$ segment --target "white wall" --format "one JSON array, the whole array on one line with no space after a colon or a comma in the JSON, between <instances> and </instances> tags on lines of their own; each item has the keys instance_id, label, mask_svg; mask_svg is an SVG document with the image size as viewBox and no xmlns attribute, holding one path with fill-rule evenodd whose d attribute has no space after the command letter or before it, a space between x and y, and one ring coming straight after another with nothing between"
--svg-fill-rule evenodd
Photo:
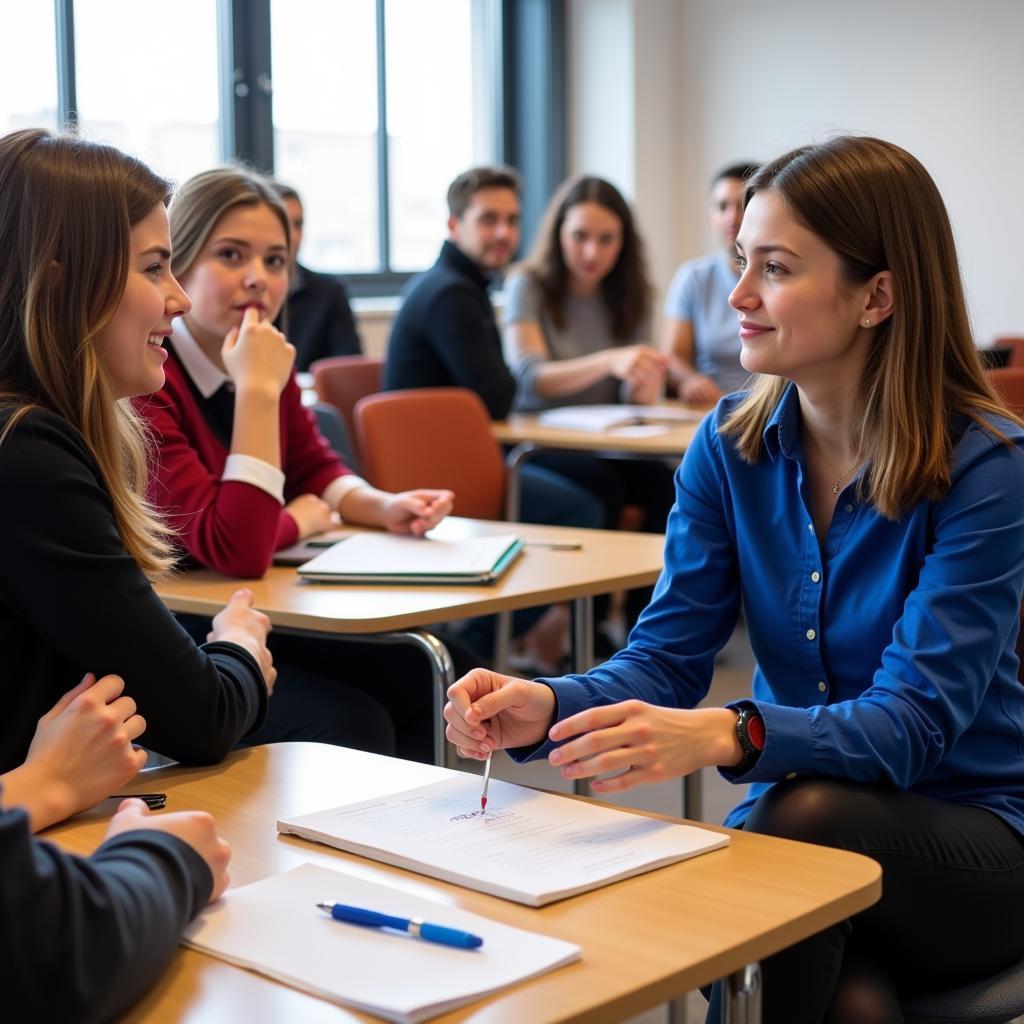
<instances>
[{"instance_id":1,"label":"white wall","mask_svg":"<svg viewBox=\"0 0 1024 1024\"><path fill-rule=\"evenodd\" d=\"M1024 3L1014 0L860 0L854 5L818 0L786 0L773 4L741 0L571 0L569 8L570 54L570 158L572 168L611 176L634 198L650 249L655 280L662 290L674 264L708 248L703 212L708 177L719 166L737 159L766 158L838 131L875 134L899 143L919 157L933 174L946 200L954 224L978 340L986 345L998 334L1024 332L1017 268L1024 264L1014 243L1024 235L1020 177L1024 168Z\"/></svg>"}]
</instances>

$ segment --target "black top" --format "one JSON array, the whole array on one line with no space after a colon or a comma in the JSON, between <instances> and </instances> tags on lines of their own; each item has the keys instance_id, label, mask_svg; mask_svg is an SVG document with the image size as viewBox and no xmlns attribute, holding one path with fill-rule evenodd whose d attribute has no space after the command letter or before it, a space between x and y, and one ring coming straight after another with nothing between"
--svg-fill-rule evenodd
<instances>
[{"instance_id":1,"label":"black top","mask_svg":"<svg viewBox=\"0 0 1024 1024\"><path fill-rule=\"evenodd\" d=\"M392 324L387 349L384 376L384 390L453 386L471 389L481 397L493 419L502 419L510 412L516 384L503 358L500 335L488 291L489 281L478 266L454 244L446 240L434 267L412 279L403 294L404 301Z\"/></svg>"},{"instance_id":2,"label":"black top","mask_svg":"<svg viewBox=\"0 0 1024 1024\"><path fill-rule=\"evenodd\" d=\"M297 264L292 288L287 299L287 338L296 349L295 369L299 371L306 371L313 360L340 355L358 355L363 351L345 286L340 279L332 275L316 272Z\"/></svg>"},{"instance_id":3,"label":"black top","mask_svg":"<svg viewBox=\"0 0 1024 1024\"><path fill-rule=\"evenodd\" d=\"M148 725L140 741L147 747L184 763L203 764L219 761L243 736L261 726L267 712L267 694L258 665L249 653L236 644L217 642L198 647L166 609L133 559L126 553L115 525L112 503L82 436L62 416L36 409L24 416L0 445L0 646L4 658L0 681L0 773L23 762L39 718L87 673L120 675ZM0 432L8 416L0 413Z\"/></svg>"},{"instance_id":4,"label":"black top","mask_svg":"<svg viewBox=\"0 0 1024 1024\"><path fill-rule=\"evenodd\" d=\"M213 889L210 869L196 851L175 836L153 830L137 830L108 839L88 860L68 855L49 844L32 838L24 810L0 810L0 984L4 1020L69 1021L82 1022L109 1021L132 1004L152 985L172 957L183 930L206 903Z\"/></svg>"}]
</instances>

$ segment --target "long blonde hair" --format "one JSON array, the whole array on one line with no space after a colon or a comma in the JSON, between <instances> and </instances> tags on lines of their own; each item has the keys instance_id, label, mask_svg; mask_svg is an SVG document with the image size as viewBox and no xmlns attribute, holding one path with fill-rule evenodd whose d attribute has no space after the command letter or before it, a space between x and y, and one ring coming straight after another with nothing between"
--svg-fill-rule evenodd
<instances>
[{"instance_id":1,"label":"long blonde hair","mask_svg":"<svg viewBox=\"0 0 1024 1024\"><path fill-rule=\"evenodd\" d=\"M892 519L921 500L941 498L950 488L955 415L969 418L1005 440L985 417L999 416L1020 422L998 398L986 376L973 341L951 226L943 201L932 178L916 158L894 144L876 138L841 136L822 144L798 148L762 166L746 185L745 200L768 188L778 193L794 216L838 254L846 282L860 285L885 269L893 274L894 314L877 327L864 372L853 440L867 467L858 484L861 498L872 502L882 516ZM785 378L763 375L722 426L722 433L736 437L737 452L750 463L763 455L763 431L787 385Z\"/></svg>"},{"instance_id":2,"label":"long blonde hair","mask_svg":"<svg viewBox=\"0 0 1024 1024\"><path fill-rule=\"evenodd\" d=\"M172 534L145 500L148 471L148 439L128 400L115 399L97 351L97 337L116 312L127 282L131 228L170 197L170 186L140 162L111 147L94 144L74 136L32 129L12 133L0 139L0 408L6 415L0 443L30 409L45 409L59 414L82 434L112 501L116 525L125 548L151 580L166 574L173 562Z\"/></svg>"}]
</instances>

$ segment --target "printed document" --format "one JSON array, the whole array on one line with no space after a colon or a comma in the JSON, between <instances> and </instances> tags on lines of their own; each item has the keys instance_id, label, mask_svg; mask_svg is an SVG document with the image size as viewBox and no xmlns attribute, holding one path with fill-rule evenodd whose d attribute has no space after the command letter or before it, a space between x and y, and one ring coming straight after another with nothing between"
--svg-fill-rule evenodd
<instances>
[{"instance_id":1,"label":"printed document","mask_svg":"<svg viewBox=\"0 0 1024 1024\"><path fill-rule=\"evenodd\" d=\"M210 955L273 978L305 992L394 1021L415 1024L495 991L580 959L580 948L574 944L493 921L479 915L319 865L305 864L291 871L228 891L222 899L205 910L187 930L183 943ZM345 903L403 918L419 917L428 922L470 932L484 939L482 947L470 951L417 939L405 933L336 922L315 905L325 901Z\"/></svg>"},{"instance_id":2,"label":"printed document","mask_svg":"<svg viewBox=\"0 0 1024 1024\"><path fill-rule=\"evenodd\" d=\"M278 830L531 906L540 906L724 846L729 836L694 826L667 822L609 807L536 791L492 779L486 812L480 810L480 778L463 773L454 778L386 796L277 822Z\"/></svg>"}]
</instances>

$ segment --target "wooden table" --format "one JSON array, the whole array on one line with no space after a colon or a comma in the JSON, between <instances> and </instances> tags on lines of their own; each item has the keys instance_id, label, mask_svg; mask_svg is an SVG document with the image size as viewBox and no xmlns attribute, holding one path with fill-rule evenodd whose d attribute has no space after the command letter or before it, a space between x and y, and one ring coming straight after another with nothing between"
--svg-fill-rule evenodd
<instances>
[{"instance_id":1,"label":"wooden table","mask_svg":"<svg viewBox=\"0 0 1024 1024\"><path fill-rule=\"evenodd\" d=\"M655 583L662 566L663 537L658 535L448 518L434 533L447 537L515 533L527 543L524 552L497 583L484 586L323 584L301 581L292 567L272 567L262 579L243 583L253 592L255 605L269 617L274 627L296 632L415 644L423 650L430 662L435 690L434 713L435 764L444 764L445 745L442 711L447 688L453 680L451 660L443 644L424 628L454 619L564 601L573 601L575 669L584 671L592 665L593 633L592 596ZM174 612L211 616L224 606L240 582L203 569L157 584L157 593ZM548 543L581 545L578 550L554 550L540 545Z\"/></svg>"},{"instance_id":2,"label":"wooden table","mask_svg":"<svg viewBox=\"0 0 1024 1024\"><path fill-rule=\"evenodd\" d=\"M448 770L326 745L291 743L235 751L218 768L163 768L142 774L128 790L167 792L169 811L194 808L211 811L232 847L231 884L242 885L311 861L581 945L583 960L437 1018L438 1024L554 1024L613 1024L722 976L755 981L746 1003L738 992L732 1008L744 1020L759 1021L756 962L874 903L881 893L881 870L875 862L855 854L735 831L727 848L535 910L274 832L276 819L434 782L451 774ZM307 1023L374 1020L184 948L151 993L125 1017L126 1021L209 1023L244 1020L252 1023L296 1021ZM96 847L114 808L110 801L45 833L65 849L85 854Z\"/></svg>"},{"instance_id":3,"label":"wooden table","mask_svg":"<svg viewBox=\"0 0 1024 1024\"><path fill-rule=\"evenodd\" d=\"M667 426L656 433L640 435L626 431L597 432L549 427L540 423L538 414L512 414L506 420L493 422L492 431L495 439L510 449L506 457L509 473L506 501L507 517L514 518L519 506L519 473L523 463L545 450L565 450L634 458L679 458L693 441L699 422L690 422Z\"/></svg>"}]
</instances>

